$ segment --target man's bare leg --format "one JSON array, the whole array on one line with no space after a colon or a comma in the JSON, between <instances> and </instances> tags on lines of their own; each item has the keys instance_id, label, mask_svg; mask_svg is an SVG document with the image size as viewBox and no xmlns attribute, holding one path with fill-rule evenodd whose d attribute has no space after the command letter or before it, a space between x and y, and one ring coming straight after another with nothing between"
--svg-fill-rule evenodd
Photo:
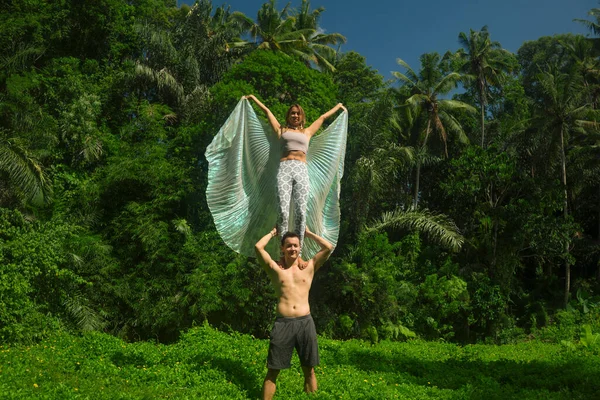
<instances>
[{"instance_id":1,"label":"man's bare leg","mask_svg":"<svg viewBox=\"0 0 600 400\"><path fill-rule=\"evenodd\" d=\"M262 396L263 400L271 400L275 394L276 388L276 380L280 370L269 369L263 383Z\"/></svg>"},{"instance_id":2,"label":"man's bare leg","mask_svg":"<svg viewBox=\"0 0 600 400\"><path fill-rule=\"evenodd\" d=\"M315 373L313 367L308 367L302 366L302 368L304 375L304 389L306 393L312 393L316 391L317 389L317 382Z\"/></svg>"}]
</instances>

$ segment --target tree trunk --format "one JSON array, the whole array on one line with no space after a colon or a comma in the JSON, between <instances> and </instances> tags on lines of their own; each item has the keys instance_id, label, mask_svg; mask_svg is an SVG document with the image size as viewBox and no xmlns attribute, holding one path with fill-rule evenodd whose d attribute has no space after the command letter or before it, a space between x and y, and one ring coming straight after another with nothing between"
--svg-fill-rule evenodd
<instances>
[{"instance_id":1,"label":"tree trunk","mask_svg":"<svg viewBox=\"0 0 600 400\"><path fill-rule=\"evenodd\" d=\"M597 199L598 203L598 233L597 240L600 244L600 183L598 186L598 195ZM598 263L597 276L597 280L599 280L600 282L600 260Z\"/></svg>"},{"instance_id":2,"label":"tree trunk","mask_svg":"<svg viewBox=\"0 0 600 400\"><path fill-rule=\"evenodd\" d=\"M418 155L417 159L417 163L415 180L415 184L413 202L413 208L416 209L418 205L419 197L420 178L421 162L421 155ZM421 148L423 150L425 149L428 138L430 131L431 123L431 119L428 119L426 134L423 144Z\"/></svg>"},{"instance_id":3,"label":"tree trunk","mask_svg":"<svg viewBox=\"0 0 600 400\"><path fill-rule=\"evenodd\" d=\"M420 173L421 161L419 157L417 160L416 172L415 183L413 198L413 208L416 209L418 205L419 183L420 185Z\"/></svg>"},{"instance_id":4,"label":"tree trunk","mask_svg":"<svg viewBox=\"0 0 600 400\"><path fill-rule=\"evenodd\" d=\"M495 273L497 248L498 230L498 224L497 217L493 214L493 232L492 247L493 245L492 254L492 258L491 263L492 269ZM490 210L495 211L497 203L497 199L494 193L494 186L491 182L488 189L490 194Z\"/></svg>"},{"instance_id":5,"label":"tree trunk","mask_svg":"<svg viewBox=\"0 0 600 400\"><path fill-rule=\"evenodd\" d=\"M481 128L481 147L485 149L485 129L484 125L485 115L485 88L484 83L480 83L480 98L481 114L480 118Z\"/></svg>"},{"instance_id":6,"label":"tree trunk","mask_svg":"<svg viewBox=\"0 0 600 400\"><path fill-rule=\"evenodd\" d=\"M562 181L564 192L563 214L566 222L568 216L568 202L567 183L566 164L566 160L564 138L564 133L562 127L560 134L561 140L561 151L562 173ZM571 267L568 259L565 259L565 283L564 304L566 308L569 300L570 291L571 275ZM569 240L566 241L565 248L565 253L568 257L569 251Z\"/></svg>"},{"instance_id":7,"label":"tree trunk","mask_svg":"<svg viewBox=\"0 0 600 400\"><path fill-rule=\"evenodd\" d=\"M485 148L485 139L484 124L484 120L485 108L483 104L481 104L481 147L484 148Z\"/></svg>"}]
</instances>

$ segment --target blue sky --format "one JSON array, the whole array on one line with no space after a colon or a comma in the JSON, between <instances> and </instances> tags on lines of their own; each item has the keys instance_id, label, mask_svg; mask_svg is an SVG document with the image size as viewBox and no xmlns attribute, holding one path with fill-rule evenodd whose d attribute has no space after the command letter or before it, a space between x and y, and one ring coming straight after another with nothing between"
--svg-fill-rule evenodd
<instances>
[{"instance_id":1,"label":"blue sky","mask_svg":"<svg viewBox=\"0 0 600 400\"><path fill-rule=\"evenodd\" d=\"M396 58L401 58L417 71L419 67L419 56L424 53L436 51L441 54L459 49L458 34L487 25L492 40L497 41L507 50L514 52L525 42L545 36L563 33L574 33L589 34L581 24L571 21L575 18L587 19L587 13L591 8L600 7L598 0L438 0L421 1L385 0L362 1L356 0L311 0L311 8L322 6L326 9L320 21L321 28L328 32L338 32L347 37L347 43L342 46L342 51L355 51L366 57L367 63L377 70L387 79L391 78L390 71L403 70L396 62ZM213 0L213 5L229 4L233 11L241 11L255 20L258 9L267 0ZM277 0L278 9L284 8L288 1ZM299 7L301 0L292 0L291 7ZM194 0L184 0L189 4Z\"/></svg>"}]
</instances>

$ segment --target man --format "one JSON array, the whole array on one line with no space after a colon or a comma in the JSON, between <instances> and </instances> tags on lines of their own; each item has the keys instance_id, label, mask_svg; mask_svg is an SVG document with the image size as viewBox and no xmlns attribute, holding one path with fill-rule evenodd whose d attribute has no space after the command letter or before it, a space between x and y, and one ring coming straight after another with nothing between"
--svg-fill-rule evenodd
<instances>
[{"instance_id":1,"label":"man","mask_svg":"<svg viewBox=\"0 0 600 400\"><path fill-rule=\"evenodd\" d=\"M305 262L300 259L300 240L298 235L292 232L288 232L282 237L281 244L282 258L279 262L275 262L264 248L271 239L277 235L277 231L275 227L271 232L266 235L256 243L255 249L259 262L267 272L275 289L278 298L277 311L277 317L271 333L267 364L268 371L263 384L263 399L272 399L276 389L276 379L281 369L290 368L293 349L297 350L304 375L304 391L310 393L317 390L317 383L314 371L314 366L319 364L319 358L315 326L311 316L308 298L314 274L325 262L333 250L332 244L313 233L307 227L305 231L305 237L312 239L321 247L320 251L310 260Z\"/></svg>"}]
</instances>

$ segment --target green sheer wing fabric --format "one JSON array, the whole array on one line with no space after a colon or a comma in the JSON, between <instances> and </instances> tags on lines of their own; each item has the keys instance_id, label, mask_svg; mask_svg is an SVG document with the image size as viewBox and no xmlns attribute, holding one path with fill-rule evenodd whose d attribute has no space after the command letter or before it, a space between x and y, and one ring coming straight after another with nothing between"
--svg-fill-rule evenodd
<instances>
[{"instance_id":1,"label":"green sheer wing fabric","mask_svg":"<svg viewBox=\"0 0 600 400\"><path fill-rule=\"evenodd\" d=\"M348 113L345 111L337 117L335 121L319 134L311 138L307 155L307 162L310 185L309 199L307 209L307 225L311 231L324 238L336 247L339 235L340 217L339 197L340 193L340 181L343 175L347 133ZM304 258L308 259L313 257L320 249L317 243L309 239L305 239L302 253Z\"/></svg>"},{"instance_id":2,"label":"green sheer wing fabric","mask_svg":"<svg viewBox=\"0 0 600 400\"><path fill-rule=\"evenodd\" d=\"M277 217L276 176L280 156L279 143L277 137L269 126L264 126L258 118L247 100L241 99L234 110L206 150L205 155L209 164L207 194L207 202L212 214L218 232L226 244L236 252L249 256L255 256L254 249L255 243L275 226ZM270 254L277 251L276 241L271 241L269 250Z\"/></svg>"},{"instance_id":3,"label":"green sheer wing fabric","mask_svg":"<svg viewBox=\"0 0 600 400\"><path fill-rule=\"evenodd\" d=\"M226 244L235 251L246 256L255 256L254 244L275 226L277 219L276 175L281 155L280 142L270 126L261 122L256 115L248 100L242 99L207 148L205 155L209 164L207 199L217 230ZM343 159L345 151L347 124L347 113L343 112L325 131L311 139L307 159L310 182L310 192L307 213L307 220L309 228L335 245L339 232L339 198L340 180L343 173ZM303 254L304 259L311 258L320 248L312 240L305 240ZM279 247L276 240L271 240L267 249L274 259L279 258Z\"/></svg>"}]
</instances>

